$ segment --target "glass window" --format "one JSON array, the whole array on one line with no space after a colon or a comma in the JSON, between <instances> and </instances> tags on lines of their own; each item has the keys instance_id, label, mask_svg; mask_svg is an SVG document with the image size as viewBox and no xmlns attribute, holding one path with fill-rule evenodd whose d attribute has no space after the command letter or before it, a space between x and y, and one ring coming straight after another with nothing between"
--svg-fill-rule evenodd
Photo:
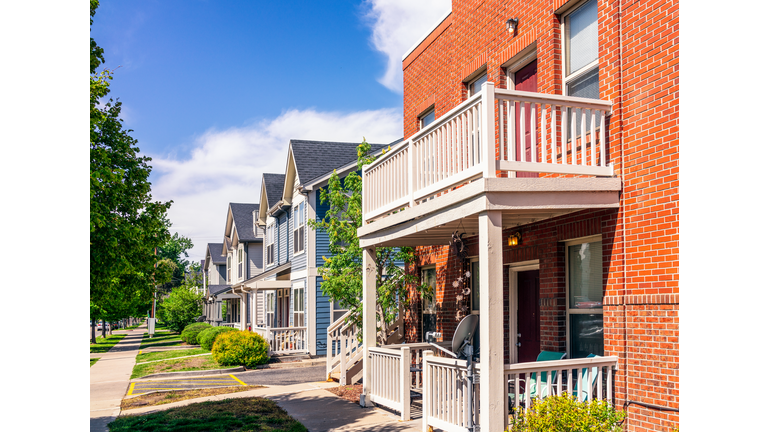
<instances>
[{"instance_id":1,"label":"glass window","mask_svg":"<svg viewBox=\"0 0 768 432\"><path fill-rule=\"evenodd\" d=\"M436 295L436 268L422 269L422 282L430 287L430 299L422 298L422 341L426 341L426 333L436 331L436 303L435 299Z\"/></svg>"},{"instance_id":2,"label":"glass window","mask_svg":"<svg viewBox=\"0 0 768 432\"><path fill-rule=\"evenodd\" d=\"M304 236L305 227L304 202L302 202L294 208L294 233L293 244L294 254L302 252L304 250L305 234Z\"/></svg>"},{"instance_id":3,"label":"glass window","mask_svg":"<svg viewBox=\"0 0 768 432\"><path fill-rule=\"evenodd\" d=\"M568 306L569 350L570 358L583 358L590 354L603 355L603 279L602 242L598 240L578 243L566 243L566 263L568 271L567 281L568 295Z\"/></svg>"},{"instance_id":4,"label":"glass window","mask_svg":"<svg viewBox=\"0 0 768 432\"><path fill-rule=\"evenodd\" d=\"M423 128L434 122L435 118L435 113L434 108L428 112L420 117L420 128Z\"/></svg>"},{"instance_id":5,"label":"glass window","mask_svg":"<svg viewBox=\"0 0 768 432\"><path fill-rule=\"evenodd\" d=\"M470 277L471 283L471 308L472 312L479 312L480 293L479 282L479 261L471 262L471 273Z\"/></svg>"},{"instance_id":6,"label":"glass window","mask_svg":"<svg viewBox=\"0 0 768 432\"><path fill-rule=\"evenodd\" d=\"M305 325L304 314L304 307L305 303L304 296L304 288L302 287L300 288L294 288L293 293L293 304L294 316L293 322L294 326L298 327L302 327Z\"/></svg>"},{"instance_id":7,"label":"glass window","mask_svg":"<svg viewBox=\"0 0 768 432\"><path fill-rule=\"evenodd\" d=\"M266 241L267 247L266 254L266 261L267 265L274 264L274 243L275 227L274 223L267 227L266 236Z\"/></svg>"},{"instance_id":8,"label":"glass window","mask_svg":"<svg viewBox=\"0 0 768 432\"><path fill-rule=\"evenodd\" d=\"M469 82L467 86L469 96L472 96L478 93L482 89L482 84L488 81L487 73L482 75Z\"/></svg>"},{"instance_id":9,"label":"glass window","mask_svg":"<svg viewBox=\"0 0 768 432\"><path fill-rule=\"evenodd\" d=\"M243 249L239 247L238 252L238 278L242 279L243 277Z\"/></svg>"},{"instance_id":10,"label":"glass window","mask_svg":"<svg viewBox=\"0 0 768 432\"><path fill-rule=\"evenodd\" d=\"M566 94L570 96L599 99L599 68L598 63L599 59L597 0L590 0L566 15L564 19L566 56L565 67L566 72L565 79ZM567 111L567 133L570 140L572 131L571 123L572 119L570 107ZM586 123L586 130L591 130L591 116L587 116ZM576 137L581 135L580 121L577 120ZM582 113L580 109L576 109L576 118L579 119Z\"/></svg>"}]
</instances>

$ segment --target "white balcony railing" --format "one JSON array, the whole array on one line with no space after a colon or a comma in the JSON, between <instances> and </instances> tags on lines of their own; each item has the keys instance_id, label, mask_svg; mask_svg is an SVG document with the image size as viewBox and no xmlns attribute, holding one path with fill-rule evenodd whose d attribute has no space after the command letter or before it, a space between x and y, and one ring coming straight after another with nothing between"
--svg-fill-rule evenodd
<instances>
[{"instance_id":1,"label":"white balcony railing","mask_svg":"<svg viewBox=\"0 0 768 432\"><path fill-rule=\"evenodd\" d=\"M480 92L363 168L363 219L368 222L403 208L416 206L421 201L481 177L496 177L496 170L510 173L521 172L602 176L613 176L613 166L608 160L605 132L612 105L609 101L499 89L495 89L492 83L487 83Z\"/></svg>"},{"instance_id":2,"label":"white balcony railing","mask_svg":"<svg viewBox=\"0 0 768 432\"><path fill-rule=\"evenodd\" d=\"M543 398L554 395L568 394L577 396L580 401L602 400L613 401L612 387L613 383L613 372L618 369L618 357L613 356L511 364L504 365L504 378L507 384L508 400L505 404L505 418L509 420L509 409L520 407L526 410L530 407L533 398ZM466 375L467 367L466 361L436 357L425 351L423 363L424 377L423 400L423 414L424 430L434 427L447 431L468 432L470 411L468 394L469 388ZM475 364L474 396L472 401L475 422L479 421L479 374L483 373L482 364Z\"/></svg>"},{"instance_id":3,"label":"white balcony railing","mask_svg":"<svg viewBox=\"0 0 768 432\"><path fill-rule=\"evenodd\" d=\"M234 328L240 330L241 330L241 324L238 322L222 322L218 325L222 326Z\"/></svg>"},{"instance_id":4,"label":"white balcony railing","mask_svg":"<svg viewBox=\"0 0 768 432\"><path fill-rule=\"evenodd\" d=\"M258 334L268 342L270 354L282 354L303 352L307 352L307 348L306 327L281 327L277 328L265 327L254 327L253 332Z\"/></svg>"}]
</instances>

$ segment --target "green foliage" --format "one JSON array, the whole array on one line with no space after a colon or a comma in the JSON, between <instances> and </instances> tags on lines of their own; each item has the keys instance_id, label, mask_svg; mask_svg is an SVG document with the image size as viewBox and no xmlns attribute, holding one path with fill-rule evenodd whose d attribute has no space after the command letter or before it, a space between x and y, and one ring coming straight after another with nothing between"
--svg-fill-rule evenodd
<instances>
[{"instance_id":1,"label":"green foliage","mask_svg":"<svg viewBox=\"0 0 768 432\"><path fill-rule=\"evenodd\" d=\"M219 334L216 338L212 348L212 355L215 361L221 365L230 366L242 365L249 367L253 367L257 365L266 363L269 359L268 353L269 349L268 343L258 334L247 331L237 331L233 332L227 332Z\"/></svg>"},{"instance_id":2,"label":"green foliage","mask_svg":"<svg viewBox=\"0 0 768 432\"><path fill-rule=\"evenodd\" d=\"M622 427L618 424L625 418L625 413L614 409L609 403L603 400L594 400L590 402L579 402L572 396L566 394L558 396L553 396L542 399L533 399L532 408L525 412L522 407L511 413L515 416L508 432L548 432L552 431L567 432L579 432L583 431L596 432L620 432Z\"/></svg>"},{"instance_id":3,"label":"green foliage","mask_svg":"<svg viewBox=\"0 0 768 432\"><path fill-rule=\"evenodd\" d=\"M190 263L186 258L188 258L188 250L194 246L190 239L180 235L175 232L165 243L158 248L158 255L162 260L166 260L173 264L171 276L163 280L161 290L165 292L169 291L174 287L179 286L185 282L185 272L189 269ZM169 230L172 224L166 219L166 226Z\"/></svg>"},{"instance_id":4,"label":"green foliage","mask_svg":"<svg viewBox=\"0 0 768 432\"><path fill-rule=\"evenodd\" d=\"M316 230L323 230L328 233L330 258L324 257L324 265L319 270L323 278L321 286L324 294L339 302L341 307L353 311L349 319L360 327L362 323L362 263L363 251L360 245L356 230L362 226L362 178L355 172L349 173L342 183L335 171L329 180L327 189L321 189L320 194L321 203L329 203L330 209L320 221L309 220L309 225ZM409 302L408 285L416 287L418 293L427 298L433 295L427 285L419 285L419 276L407 273L397 264L402 263L408 266L416 264L413 248L402 248L377 248L374 272L376 276L376 290L377 338L380 344L386 339L386 328L396 319L399 307L406 308ZM371 146L364 139L358 148L358 169L376 160L376 156L370 153Z\"/></svg>"},{"instance_id":5,"label":"green foliage","mask_svg":"<svg viewBox=\"0 0 768 432\"><path fill-rule=\"evenodd\" d=\"M188 325L194 322L194 320L202 314L202 309L203 301L202 294L198 292L196 288L185 285L173 288L169 295L159 303L157 311L158 316L166 325L170 330L177 332L181 332Z\"/></svg>"},{"instance_id":6,"label":"green foliage","mask_svg":"<svg viewBox=\"0 0 768 432\"><path fill-rule=\"evenodd\" d=\"M166 242L169 235L164 219L171 202L152 202L151 185L148 179L151 169L148 163L151 158L140 156L136 140L130 136L131 130L125 130L120 119L121 103L106 98L109 93L109 83L113 73L107 69L97 73L97 69L104 61L103 51L91 37L90 44L90 314L92 320L103 319L111 322L125 317L143 315L150 305L154 292L155 281L153 277L157 260L153 250ZM90 3L91 22L99 3L93 0Z\"/></svg>"},{"instance_id":7,"label":"green foliage","mask_svg":"<svg viewBox=\"0 0 768 432\"><path fill-rule=\"evenodd\" d=\"M205 330L213 327L207 323L195 323L185 327L181 333L181 339L185 342L190 345L198 345L198 335Z\"/></svg>"},{"instance_id":8,"label":"green foliage","mask_svg":"<svg viewBox=\"0 0 768 432\"><path fill-rule=\"evenodd\" d=\"M204 350L211 351L216 338L220 334L225 332L238 331L232 327L220 326L218 327L213 327L205 329L198 335L198 343Z\"/></svg>"}]
</instances>

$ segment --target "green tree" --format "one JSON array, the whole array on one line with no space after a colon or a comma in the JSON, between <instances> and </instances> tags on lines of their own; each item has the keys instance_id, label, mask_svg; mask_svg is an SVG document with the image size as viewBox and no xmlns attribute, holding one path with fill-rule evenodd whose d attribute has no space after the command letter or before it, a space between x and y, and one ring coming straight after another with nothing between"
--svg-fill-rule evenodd
<instances>
[{"instance_id":1,"label":"green tree","mask_svg":"<svg viewBox=\"0 0 768 432\"><path fill-rule=\"evenodd\" d=\"M110 99L106 101L113 72L106 69L97 73L97 69L104 61L103 51L91 37L90 44L90 301L91 320L108 320L144 314L139 309L147 306L151 301L155 288L155 264L159 261L154 251L168 240L169 234L163 219L172 202L153 202L151 194L151 185L148 179L151 169L148 163L151 159L140 155L136 140L130 136L131 130L124 129L120 119L121 103ZM97 0L90 0L91 24L98 4Z\"/></svg>"},{"instance_id":2,"label":"green tree","mask_svg":"<svg viewBox=\"0 0 768 432\"><path fill-rule=\"evenodd\" d=\"M188 325L194 322L196 318L202 314L203 294L199 291L199 287L202 283L201 273L196 273L195 275L188 278L179 286L173 288L168 296L162 300L158 306L158 317L171 329L175 331L180 332Z\"/></svg>"},{"instance_id":3,"label":"green tree","mask_svg":"<svg viewBox=\"0 0 768 432\"><path fill-rule=\"evenodd\" d=\"M174 265L171 277L159 287L160 290L167 293L173 288L182 284L186 274L189 269L190 263L187 259L189 256L187 251L195 246L189 238L182 236L175 232L163 245L158 248L158 258L163 259L170 260ZM171 226L170 221L166 220L166 226L169 230Z\"/></svg>"},{"instance_id":4,"label":"green tree","mask_svg":"<svg viewBox=\"0 0 768 432\"><path fill-rule=\"evenodd\" d=\"M327 189L321 189L320 194L321 203L329 203L330 207L323 219L316 221L307 221L314 230L323 230L328 233L330 258L323 256L324 264L319 270L323 279L321 286L324 294L339 302L342 308L348 309L352 312L349 319L362 329L362 261L363 251L360 246L357 231L362 225L362 178L355 172L349 173L342 183L335 171L329 180ZM400 307L404 310L409 304L408 286L414 286L419 295L430 299L433 294L427 285L419 284L418 276L406 272L403 266L411 266L415 264L414 248L390 248L376 248L376 290L377 342L382 345L386 340L386 330L396 318ZM358 169L374 161L377 156L370 152L370 144L364 139L358 149Z\"/></svg>"}]
</instances>

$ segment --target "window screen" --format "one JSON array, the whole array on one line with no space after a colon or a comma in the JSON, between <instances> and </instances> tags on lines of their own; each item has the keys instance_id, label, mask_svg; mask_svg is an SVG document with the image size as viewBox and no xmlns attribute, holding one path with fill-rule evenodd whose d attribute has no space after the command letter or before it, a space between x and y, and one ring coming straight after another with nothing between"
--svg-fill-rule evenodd
<instances>
[{"instance_id":1,"label":"window screen","mask_svg":"<svg viewBox=\"0 0 768 432\"><path fill-rule=\"evenodd\" d=\"M598 58L598 37L597 14L597 0L591 0L566 17L566 40L568 53L569 57L567 75L575 72L589 64Z\"/></svg>"}]
</instances>

